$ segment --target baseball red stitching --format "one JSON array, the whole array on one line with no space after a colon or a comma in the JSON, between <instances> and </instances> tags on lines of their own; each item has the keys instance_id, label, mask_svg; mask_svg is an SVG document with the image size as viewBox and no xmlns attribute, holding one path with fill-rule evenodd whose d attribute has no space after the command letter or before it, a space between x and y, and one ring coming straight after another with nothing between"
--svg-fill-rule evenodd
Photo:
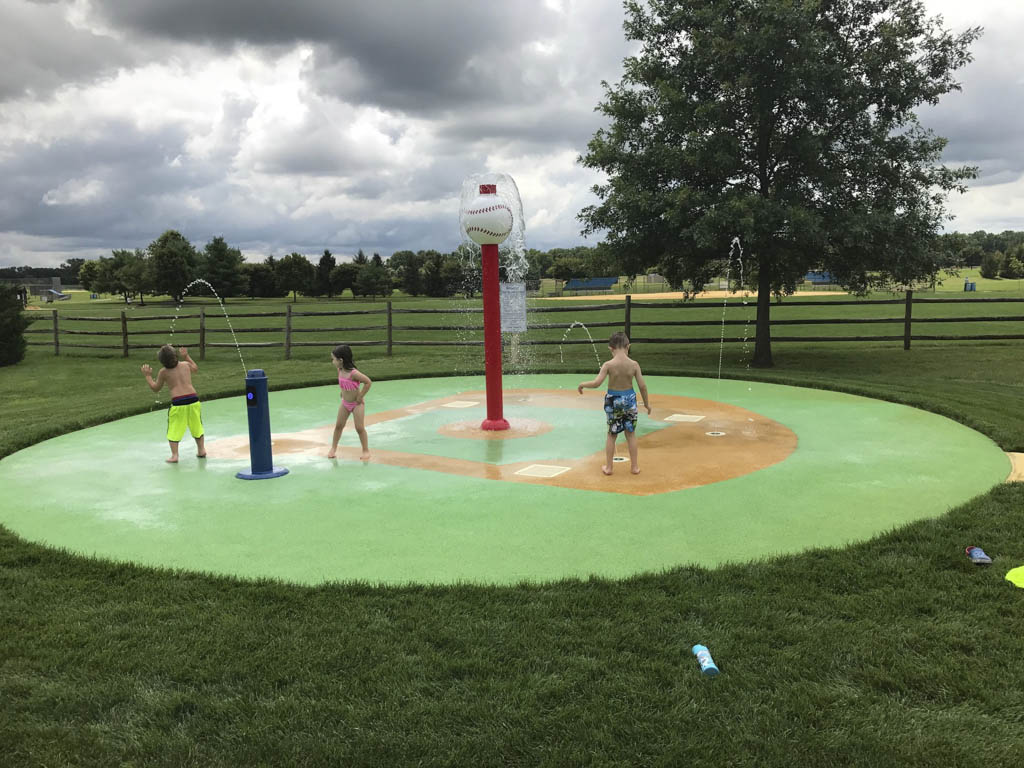
<instances>
[{"instance_id":1,"label":"baseball red stitching","mask_svg":"<svg viewBox=\"0 0 1024 768\"><path fill-rule=\"evenodd\" d=\"M466 227L467 234L474 231L495 237L501 237L507 235L511 230L513 217L511 210L507 205L501 204L478 209L469 210L465 212L467 216L501 210L507 212L510 218L508 231L502 232L497 232L485 229L476 225Z\"/></svg>"}]
</instances>

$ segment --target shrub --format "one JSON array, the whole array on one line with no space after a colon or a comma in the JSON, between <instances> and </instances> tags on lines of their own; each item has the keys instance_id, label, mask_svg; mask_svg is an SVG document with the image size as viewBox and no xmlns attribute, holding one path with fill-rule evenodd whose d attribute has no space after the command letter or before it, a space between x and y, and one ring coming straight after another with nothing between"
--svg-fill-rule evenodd
<instances>
[{"instance_id":1,"label":"shrub","mask_svg":"<svg viewBox=\"0 0 1024 768\"><path fill-rule=\"evenodd\" d=\"M22 304L15 290L10 287L0 285L0 366L12 365L19 362L23 359L26 349L26 342L24 336L24 332L29 323L22 311Z\"/></svg>"},{"instance_id":2,"label":"shrub","mask_svg":"<svg viewBox=\"0 0 1024 768\"><path fill-rule=\"evenodd\" d=\"M1002 259L1001 254L997 253L986 253L981 256L980 273L982 278L990 279L998 277Z\"/></svg>"}]
</instances>

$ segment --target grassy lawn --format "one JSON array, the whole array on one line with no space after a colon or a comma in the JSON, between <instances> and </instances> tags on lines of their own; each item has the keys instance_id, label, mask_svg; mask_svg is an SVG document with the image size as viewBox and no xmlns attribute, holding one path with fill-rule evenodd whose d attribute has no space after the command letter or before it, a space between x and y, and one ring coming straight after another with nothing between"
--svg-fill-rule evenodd
<instances>
[{"instance_id":1,"label":"grassy lawn","mask_svg":"<svg viewBox=\"0 0 1024 768\"><path fill-rule=\"evenodd\" d=\"M1002 579L1008 567L1024 564L1024 484L1003 485L935 520L919 522L855 546L718 569L681 568L617 582L598 579L506 588L339 585L305 588L111 564L30 545L0 527L0 739L4 766L496 765L1017 766L1023 753L1024 594ZM1024 342L900 343L777 343L773 370L751 370L742 343L726 346L722 375L837 389L895 400L946 414L989 435L1005 450L1024 450ZM0 456L53 435L158 406L137 370L153 353L67 349L57 358L45 347L31 347L25 363L0 370ZM315 346L296 348L287 362L280 347L244 350L246 367L266 367L273 389L331 382L330 340L382 339L381 331L322 330L379 324L382 315L295 318ZM376 346L355 349L359 369L379 379L481 371L481 347L396 347L392 357ZM718 345L637 345L632 350L649 374L716 375ZM596 358L588 345L528 347L511 364L537 371L593 371ZM205 398L239 393L243 369L233 348L210 349L195 380ZM795 307L774 309L773 318L902 317L902 305ZM561 327L530 332L529 338L559 340L570 322L621 322L621 313L583 310L532 316ZM779 326L775 335L902 334L901 323L857 326ZM634 309L632 321L721 320L719 301L697 309ZM982 306L922 305L921 317L1024 315L1020 304ZM716 680L702 680L688 648L697 641L707 643L724 673ZM480 317L396 314L396 325L479 325ZM638 326L633 336L718 336L718 327ZM395 331L395 338L479 341L480 331ZM937 324L943 333L1013 332L1011 323ZM54 308L68 315L115 314L120 306L64 302ZM974 542L998 559L988 570L970 565L961 550ZM230 301L231 314L280 310L284 302ZM348 301L299 301L295 310L380 307ZM231 339L214 303L205 305L218 340ZM281 327L281 318L237 318L240 328ZM451 302L396 299L396 308L453 307ZM194 321L180 320L174 341L194 344ZM245 341L280 341L280 331L244 333ZM132 330L166 330L167 320L138 320ZM753 319L752 307L728 309L730 319ZM108 324L66 321L61 327L95 330ZM609 328L594 330L601 359ZM166 335L140 336L155 349ZM133 315L174 311L159 305ZM822 505L833 490L821 479Z\"/></svg>"}]
</instances>

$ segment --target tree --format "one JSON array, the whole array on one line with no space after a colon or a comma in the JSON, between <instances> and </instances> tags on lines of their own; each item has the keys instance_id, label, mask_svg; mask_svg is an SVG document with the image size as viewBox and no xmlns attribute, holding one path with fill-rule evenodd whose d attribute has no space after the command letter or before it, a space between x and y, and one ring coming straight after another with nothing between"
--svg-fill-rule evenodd
<instances>
[{"instance_id":1,"label":"tree","mask_svg":"<svg viewBox=\"0 0 1024 768\"><path fill-rule=\"evenodd\" d=\"M423 261L422 256L410 250L402 250L394 253L388 260L387 265L397 283L406 294L412 296L417 296L423 293L423 280L420 272Z\"/></svg>"},{"instance_id":2,"label":"tree","mask_svg":"<svg viewBox=\"0 0 1024 768\"><path fill-rule=\"evenodd\" d=\"M981 32L974 28L955 36L941 28L941 20L926 18L922 0L833 0L824 3L783 0L651 0L627 3L626 37L642 44L639 54L626 59L623 81L607 90L599 109L612 123L596 132L581 163L604 172L608 181L593 188L600 202L581 211L584 233L607 232L606 240L626 274L637 275L654 259L673 287L700 286L722 270L734 236L741 237L745 269L758 275L757 320L754 365L771 366L770 297L790 293L809 267L825 268L844 286L861 295L874 286L909 283L936 275L934 237L945 215L945 195L976 175L973 167L947 168L938 161L946 141L919 126L914 110L959 87L951 75L971 59L968 48Z\"/></svg>"},{"instance_id":3,"label":"tree","mask_svg":"<svg viewBox=\"0 0 1024 768\"><path fill-rule=\"evenodd\" d=\"M364 296L376 297L377 295L388 296L392 293L391 277L383 264L371 263L359 269L354 292Z\"/></svg>"},{"instance_id":4,"label":"tree","mask_svg":"<svg viewBox=\"0 0 1024 768\"><path fill-rule=\"evenodd\" d=\"M252 298L275 298L284 296L288 293L281 289L277 275L277 263L273 256L269 256L263 263L249 264L243 264L243 270L248 279L248 295Z\"/></svg>"},{"instance_id":5,"label":"tree","mask_svg":"<svg viewBox=\"0 0 1024 768\"><path fill-rule=\"evenodd\" d=\"M371 258L369 263L373 265L379 267L384 265L383 260L379 253L375 252Z\"/></svg>"},{"instance_id":6,"label":"tree","mask_svg":"<svg viewBox=\"0 0 1024 768\"><path fill-rule=\"evenodd\" d=\"M79 269L78 276L79 282L86 291L93 292L99 290L96 284L99 272L100 263L98 259L86 261Z\"/></svg>"},{"instance_id":7,"label":"tree","mask_svg":"<svg viewBox=\"0 0 1024 768\"><path fill-rule=\"evenodd\" d=\"M315 269L311 262L303 255L294 252L280 259L277 265L277 276L279 284L286 292L291 291L293 295L293 303L297 298L297 292L302 291L304 292L310 288L315 274Z\"/></svg>"},{"instance_id":8,"label":"tree","mask_svg":"<svg viewBox=\"0 0 1024 768\"><path fill-rule=\"evenodd\" d=\"M144 306L144 292L152 292L152 265L142 250L136 249L132 251L115 251L115 256L120 253L120 262L117 268L117 277L127 294L126 298L138 295L140 299L140 304Z\"/></svg>"},{"instance_id":9,"label":"tree","mask_svg":"<svg viewBox=\"0 0 1024 768\"><path fill-rule=\"evenodd\" d=\"M30 323L22 311L23 307L17 292L12 286L0 285L0 366L14 365L23 359L27 346L23 333Z\"/></svg>"},{"instance_id":10,"label":"tree","mask_svg":"<svg viewBox=\"0 0 1024 768\"><path fill-rule=\"evenodd\" d=\"M195 249L183 235L175 230L167 230L147 247L147 253L152 260L153 276L153 288L155 292L171 295L179 303L184 297L184 290L193 278L198 261L198 255Z\"/></svg>"},{"instance_id":11,"label":"tree","mask_svg":"<svg viewBox=\"0 0 1024 768\"><path fill-rule=\"evenodd\" d=\"M151 290L152 280L152 273L144 253L140 250L114 249L110 257L101 257L98 262L95 280L92 281L95 288L101 292L121 294L125 304L133 297L145 290Z\"/></svg>"},{"instance_id":12,"label":"tree","mask_svg":"<svg viewBox=\"0 0 1024 768\"><path fill-rule=\"evenodd\" d=\"M217 294L223 298L238 296L242 294L246 288L245 276L243 272L244 259L239 248L230 248L222 236L216 236L204 247L205 266L203 277L212 285Z\"/></svg>"},{"instance_id":13,"label":"tree","mask_svg":"<svg viewBox=\"0 0 1024 768\"><path fill-rule=\"evenodd\" d=\"M586 277L587 273L586 267L582 259L574 256L563 255L556 257L548 271L548 276L561 281L567 281L573 278Z\"/></svg>"},{"instance_id":14,"label":"tree","mask_svg":"<svg viewBox=\"0 0 1024 768\"><path fill-rule=\"evenodd\" d=\"M361 266L368 264L369 260L361 248L360 248L354 258L352 263Z\"/></svg>"},{"instance_id":15,"label":"tree","mask_svg":"<svg viewBox=\"0 0 1024 768\"><path fill-rule=\"evenodd\" d=\"M980 261L980 273L981 277L988 279L998 278L1003 256L997 252L994 253L986 253L981 256Z\"/></svg>"},{"instance_id":16,"label":"tree","mask_svg":"<svg viewBox=\"0 0 1024 768\"><path fill-rule=\"evenodd\" d=\"M1006 252L999 261L999 276L1008 279L1018 279L1024 276L1024 265L1016 254L1016 249Z\"/></svg>"},{"instance_id":17,"label":"tree","mask_svg":"<svg viewBox=\"0 0 1024 768\"><path fill-rule=\"evenodd\" d=\"M450 291L443 270L445 259L443 255L436 251L425 251L424 256L424 264L422 268L424 291L428 297L447 297L453 295L454 291Z\"/></svg>"},{"instance_id":18,"label":"tree","mask_svg":"<svg viewBox=\"0 0 1024 768\"><path fill-rule=\"evenodd\" d=\"M74 257L69 259L65 262L61 263L59 270L62 284L66 285L81 284L79 273L81 268L87 261L83 258Z\"/></svg>"},{"instance_id":19,"label":"tree","mask_svg":"<svg viewBox=\"0 0 1024 768\"><path fill-rule=\"evenodd\" d=\"M314 295L320 296L325 295L332 299L334 290L331 278L331 274L336 266L336 261L330 250L325 249L318 263L316 270L316 275L314 283Z\"/></svg>"},{"instance_id":20,"label":"tree","mask_svg":"<svg viewBox=\"0 0 1024 768\"><path fill-rule=\"evenodd\" d=\"M331 279L333 290L337 292L341 296L345 290L353 290L353 296L355 295L354 290L361 267L352 262L343 262L335 267L331 273Z\"/></svg>"}]
</instances>

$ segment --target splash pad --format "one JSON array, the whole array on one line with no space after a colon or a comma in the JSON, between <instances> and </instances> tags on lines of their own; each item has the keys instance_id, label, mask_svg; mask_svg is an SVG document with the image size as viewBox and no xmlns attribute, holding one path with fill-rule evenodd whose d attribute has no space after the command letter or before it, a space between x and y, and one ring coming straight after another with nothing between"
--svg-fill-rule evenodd
<instances>
[{"instance_id":1,"label":"splash pad","mask_svg":"<svg viewBox=\"0 0 1024 768\"><path fill-rule=\"evenodd\" d=\"M274 451L293 471L271 483L239 483L233 476L249 464L243 397L204 402L209 459L164 466L161 439L165 414L149 413L53 438L0 461L0 522L25 539L87 555L147 565L310 584L334 581L503 584L599 576L617 578L690 564L710 566L859 541L911 521L936 516L1006 479L1010 461L988 438L940 416L899 405L831 392L728 380L647 377L656 417L641 416L638 429L642 474L633 477L624 464L608 479L599 470L605 427L598 394L576 395L576 374L506 377L505 413L511 429L486 438L476 426L487 412L483 376L376 382L367 415L372 461L358 462L351 442L344 442L339 461L326 460L338 388L331 386L274 392Z\"/></svg>"}]
</instances>

